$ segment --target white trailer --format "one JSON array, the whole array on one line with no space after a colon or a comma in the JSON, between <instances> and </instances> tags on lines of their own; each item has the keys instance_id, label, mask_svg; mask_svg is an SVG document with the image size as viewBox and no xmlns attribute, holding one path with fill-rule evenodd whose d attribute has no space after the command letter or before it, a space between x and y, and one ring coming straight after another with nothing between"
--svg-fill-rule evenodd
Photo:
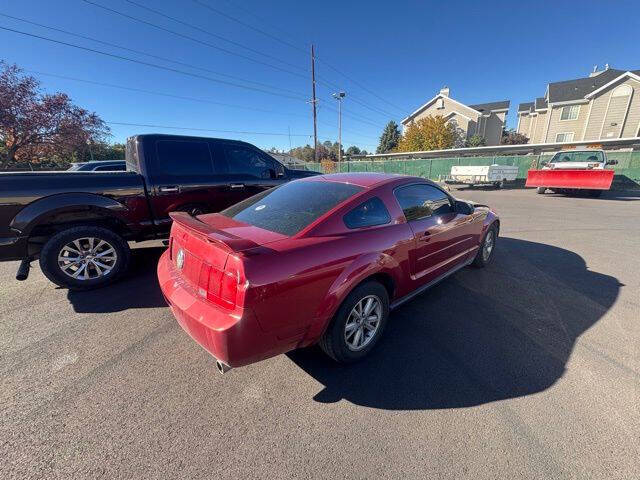
<instances>
[{"instance_id":1,"label":"white trailer","mask_svg":"<svg viewBox=\"0 0 640 480\"><path fill-rule=\"evenodd\" d=\"M506 182L514 181L517 177L518 173L518 166L499 165L494 164L487 166L452 166L450 176L445 183L454 183L472 185L488 185L492 184L500 189Z\"/></svg>"}]
</instances>

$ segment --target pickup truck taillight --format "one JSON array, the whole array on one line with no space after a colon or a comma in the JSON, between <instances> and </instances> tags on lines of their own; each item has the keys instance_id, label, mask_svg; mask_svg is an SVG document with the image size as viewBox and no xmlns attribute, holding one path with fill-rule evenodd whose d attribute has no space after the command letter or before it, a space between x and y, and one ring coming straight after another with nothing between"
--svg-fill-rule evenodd
<instances>
[{"instance_id":1,"label":"pickup truck taillight","mask_svg":"<svg viewBox=\"0 0 640 480\"><path fill-rule=\"evenodd\" d=\"M201 267L198 282L198 295L218 305L232 310L238 303L238 299L239 287L242 281L241 269L237 267L235 259L231 257L228 260L224 270L219 269L210 265L203 263Z\"/></svg>"}]
</instances>

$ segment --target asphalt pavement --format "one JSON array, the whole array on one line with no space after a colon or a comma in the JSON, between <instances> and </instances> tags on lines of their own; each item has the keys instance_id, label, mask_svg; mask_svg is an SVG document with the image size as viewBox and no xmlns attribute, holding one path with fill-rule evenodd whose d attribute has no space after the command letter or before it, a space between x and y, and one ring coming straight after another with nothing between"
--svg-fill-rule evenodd
<instances>
[{"instance_id":1,"label":"asphalt pavement","mask_svg":"<svg viewBox=\"0 0 640 480\"><path fill-rule=\"evenodd\" d=\"M0 264L0 479L167 478L239 479L258 478L303 478L634 479L640 478L640 193L610 194L598 199L536 194L533 190L472 190L455 191L456 196L495 206L503 224L492 265L482 270L467 268L393 312L383 340L366 361L346 368L334 365L316 348L308 348L219 375L212 358L181 330L166 307L156 281L155 266L162 247L136 248L131 273L117 285L81 294L54 287L35 266L26 282L15 282L16 262Z\"/></svg>"}]
</instances>

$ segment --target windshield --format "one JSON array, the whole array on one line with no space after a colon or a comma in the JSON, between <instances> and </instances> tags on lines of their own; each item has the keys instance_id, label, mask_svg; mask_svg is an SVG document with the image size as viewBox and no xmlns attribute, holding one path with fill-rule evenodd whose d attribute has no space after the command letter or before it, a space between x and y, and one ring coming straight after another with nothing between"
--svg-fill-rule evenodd
<instances>
[{"instance_id":1,"label":"windshield","mask_svg":"<svg viewBox=\"0 0 640 480\"><path fill-rule=\"evenodd\" d=\"M290 236L294 235L333 208L355 194L363 190L362 187L350 184L324 181L305 181L301 182L291 182L256 195L220 212L224 216L271 231Z\"/></svg>"},{"instance_id":2,"label":"windshield","mask_svg":"<svg viewBox=\"0 0 640 480\"><path fill-rule=\"evenodd\" d=\"M550 163L579 162L600 163L604 162L604 157L603 152L599 151L578 151L574 152L570 151L556 153L550 162Z\"/></svg>"}]
</instances>

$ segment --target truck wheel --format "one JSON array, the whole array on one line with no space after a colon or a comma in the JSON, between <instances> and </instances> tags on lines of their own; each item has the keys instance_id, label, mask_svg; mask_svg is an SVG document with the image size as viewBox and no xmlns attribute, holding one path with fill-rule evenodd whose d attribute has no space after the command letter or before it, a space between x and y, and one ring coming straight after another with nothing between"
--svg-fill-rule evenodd
<instances>
[{"instance_id":1,"label":"truck wheel","mask_svg":"<svg viewBox=\"0 0 640 480\"><path fill-rule=\"evenodd\" d=\"M546 191L546 187L537 187L536 193L537 192L539 194L544 194Z\"/></svg>"},{"instance_id":2,"label":"truck wheel","mask_svg":"<svg viewBox=\"0 0 640 480\"><path fill-rule=\"evenodd\" d=\"M127 269L130 257L130 250L126 241L117 234L106 228L90 226L81 226L67 229L58 233L50 238L45 244L41 252L39 261L41 269L48 279L59 286L74 290L83 290L101 287L113 282Z\"/></svg>"},{"instance_id":3,"label":"truck wheel","mask_svg":"<svg viewBox=\"0 0 640 480\"><path fill-rule=\"evenodd\" d=\"M472 263L473 266L477 268L482 268L489 264L493 257L493 254L497 240L498 235L498 231L495 225L491 225L487 231L480 245L480 247Z\"/></svg>"},{"instance_id":4,"label":"truck wheel","mask_svg":"<svg viewBox=\"0 0 640 480\"><path fill-rule=\"evenodd\" d=\"M350 363L360 360L372 350L382 335L389 313L389 300L386 288L378 282L370 281L355 288L347 297L338 310L327 330L322 337L319 344L323 351L334 360L340 363Z\"/></svg>"}]
</instances>

